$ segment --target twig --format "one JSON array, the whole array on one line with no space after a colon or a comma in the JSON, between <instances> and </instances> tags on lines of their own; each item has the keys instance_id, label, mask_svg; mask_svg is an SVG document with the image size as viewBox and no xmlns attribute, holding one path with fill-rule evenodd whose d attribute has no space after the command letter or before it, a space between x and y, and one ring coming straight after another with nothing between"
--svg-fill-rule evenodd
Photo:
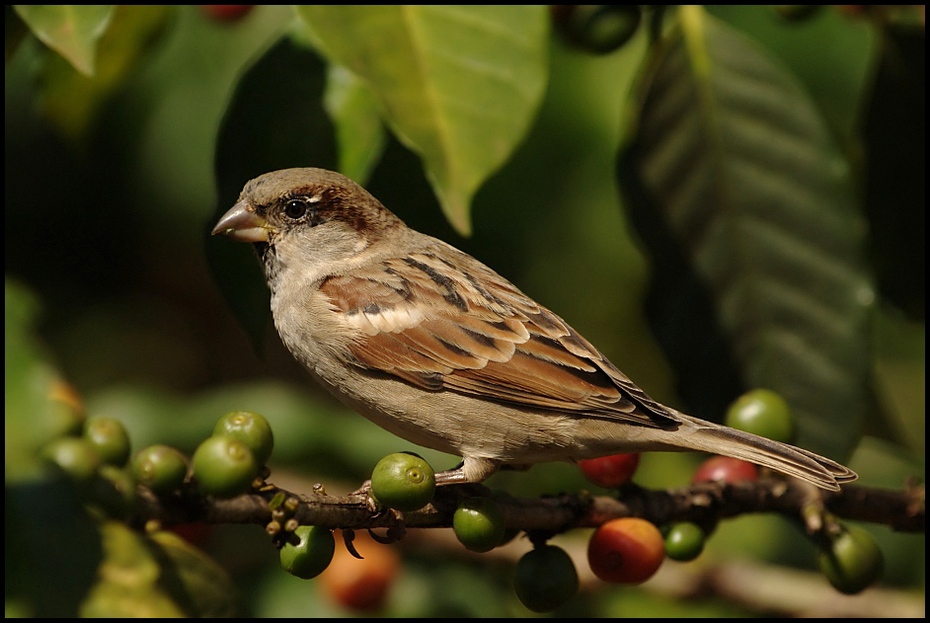
<instances>
[{"instance_id":1,"label":"twig","mask_svg":"<svg viewBox=\"0 0 930 623\"><path fill-rule=\"evenodd\" d=\"M449 486L438 489L433 502L421 510L402 514L373 507L366 495L327 495L321 486L309 495L294 494L269 484L262 490L225 500L217 500L188 493L159 499L146 489L140 489L135 519L139 523L154 519L166 524L198 522L268 524L272 517L267 503L277 494L296 497L294 516L300 523L333 528L358 529L396 526L401 521L406 528L450 528L457 502L463 493L493 495L500 507L507 527L520 530L559 533L573 528L595 527L612 518L633 516L645 518L658 525L688 520L710 529L721 519L749 513L775 512L798 520L810 531L819 530L824 508L838 517L884 524L903 532L925 532L925 487L912 484L900 491L847 484L839 493L814 490L797 481L766 477L757 481L700 483L674 490L649 490L633 485L622 488L615 497L594 495L584 492L537 498L518 498L474 486L467 488ZM810 518L812 504L820 510L815 521Z\"/></svg>"}]
</instances>

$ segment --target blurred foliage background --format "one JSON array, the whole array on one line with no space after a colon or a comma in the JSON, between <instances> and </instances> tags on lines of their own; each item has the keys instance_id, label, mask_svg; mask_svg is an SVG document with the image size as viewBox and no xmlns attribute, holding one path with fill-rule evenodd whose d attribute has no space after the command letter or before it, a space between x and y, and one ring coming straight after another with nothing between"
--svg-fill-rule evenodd
<instances>
[{"instance_id":1,"label":"blurred foliage background","mask_svg":"<svg viewBox=\"0 0 930 623\"><path fill-rule=\"evenodd\" d=\"M645 10L623 23L631 36L618 47L603 43L604 33L543 7L421 8L413 33L390 8L261 6L230 19L198 6L45 7L49 12L6 6L5 11L7 613L73 614L90 584L100 541L79 514L37 468L34 452L55 430L61 400L48 399L61 378L78 390L87 415L106 414L126 422L135 448L163 442L191 452L224 411L247 408L264 414L276 430L273 475L294 473L335 490L353 490L381 456L396 450L419 450L349 412L318 389L285 351L268 323L267 298L257 264L247 249L207 235L249 178L278 167L313 166L342 170L362 183L408 224L473 254L565 318L651 395L683 410L720 421L726 404L749 386L768 385L785 393L802 418L800 444L848 462L866 484L895 487L924 471L924 11L827 7L802 18L767 6ZM387 605L376 613L394 616L505 616L530 614L511 593L507 561L484 562L411 541ZM220 527L202 544L233 577L239 611L256 616L318 616L350 613L322 595L316 582L300 583L281 571L264 534L257 527ZM826 261L810 260L801 244L774 242L781 256L798 250L802 269L769 259L734 265L698 224L734 218L725 209L768 209L770 197L806 208L779 221L796 239L840 250ZM796 528L775 517L746 517L724 523L697 566L743 557L812 569L813 550ZM750 612L712 598L684 604L655 591L590 584L558 614L576 616L723 616ZM923 594L924 538L869 526L886 552L886 584ZM499 474L488 484L528 496L589 487L573 465L543 465L523 474ZM700 456L659 454L645 457L636 482L662 488L686 484ZM741 116L762 132L724 148L695 139L688 128ZM706 182L702 166L753 162L747 182ZM761 312L747 308L733 276L760 284L774 274L779 284L761 291ZM738 236L749 250L767 250L768 241L737 217ZM804 342L783 361L766 341ZM675 100L693 93L717 102L712 114L693 104ZM759 148L779 145L781 128L798 140L778 156ZM823 358L841 362L838 373L820 385ZM437 470L454 466L457 458L424 451ZM708 66L752 79L706 79ZM746 190L768 185L775 189L760 199ZM64 574L62 558L88 567ZM799 298L783 289L803 282Z\"/></svg>"}]
</instances>

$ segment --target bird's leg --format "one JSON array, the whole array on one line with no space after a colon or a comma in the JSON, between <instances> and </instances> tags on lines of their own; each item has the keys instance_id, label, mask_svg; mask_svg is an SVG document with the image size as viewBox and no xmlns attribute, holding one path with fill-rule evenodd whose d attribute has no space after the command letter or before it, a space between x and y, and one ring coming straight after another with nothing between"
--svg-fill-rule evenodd
<instances>
[{"instance_id":1,"label":"bird's leg","mask_svg":"<svg viewBox=\"0 0 930 623\"><path fill-rule=\"evenodd\" d=\"M483 458L465 457L460 465L454 469L435 473L435 482L436 486L472 484L479 484L496 472L501 467L498 462L490 459ZM373 511L377 508L371 495L371 479L364 482L359 489L353 492L350 496L366 496Z\"/></svg>"},{"instance_id":2,"label":"bird's leg","mask_svg":"<svg viewBox=\"0 0 930 623\"><path fill-rule=\"evenodd\" d=\"M499 462L486 458L464 457L462 464L455 469L443 471L435 474L435 480L436 486L444 486L454 484L476 484L482 482L496 472L500 467Z\"/></svg>"}]
</instances>

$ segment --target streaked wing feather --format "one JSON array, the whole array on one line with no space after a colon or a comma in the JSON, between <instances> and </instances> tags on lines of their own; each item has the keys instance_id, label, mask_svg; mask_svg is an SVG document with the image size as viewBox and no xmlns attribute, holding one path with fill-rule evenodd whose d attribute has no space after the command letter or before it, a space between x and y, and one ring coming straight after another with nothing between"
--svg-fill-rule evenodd
<instances>
[{"instance_id":1,"label":"streaked wing feather","mask_svg":"<svg viewBox=\"0 0 930 623\"><path fill-rule=\"evenodd\" d=\"M445 389L480 396L513 405L622 420L648 426L673 427L680 421L673 413L651 399L560 318L522 294L517 288L483 265L449 247L439 251L459 253L456 264L435 254L421 253L385 261L349 275L330 278L320 287L349 325L359 328L365 336L350 347L351 364L395 375L427 390Z\"/></svg>"}]
</instances>

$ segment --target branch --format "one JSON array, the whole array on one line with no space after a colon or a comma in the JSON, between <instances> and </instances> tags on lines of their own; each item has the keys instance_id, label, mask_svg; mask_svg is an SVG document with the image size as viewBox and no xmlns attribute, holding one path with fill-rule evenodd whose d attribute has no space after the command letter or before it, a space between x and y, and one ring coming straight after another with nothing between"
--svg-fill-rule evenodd
<instances>
[{"instance_id":1,"label":"branch","mask_svg":"<svg viewBox=\"0 0 930 623\"><path fill-rule=\"evenodd\" d=\"M330 495L318 484L309 495L296 494L269 484L248 494L225 500L201 496L186 490L168 498L159 498L146 489L140 488L135 521L140 524L152 519L167 524L204 522L209 523L249 523L266 526L273 520L295 519L301 524L346 529L389 528L451 528L454 510L463 495L493 496L500 506L507 527L524 531L557 534L574 528L595 527L613 518L634 516L644 518L658 525L681 521L691 521L710 530L722 519L749 513L775 512L798 521L812 534L829 527L831 514L837 517L883 524L901 532L925 532L925 495L923 486L911 483L901 491L846 484L840 492L825 492L799 481L769 477L754 481L701 483L666 491L644 489L633 484L622 488L616 496L594 496L586 492L570 493L538 498L518 498L477 485L439 487L431 504L418 511L403 513L375 506L367 494ZM279 510L273 515L270 505L280 509L284 499L291 499L286 511Z\"/></svg>"}]
</instances>

